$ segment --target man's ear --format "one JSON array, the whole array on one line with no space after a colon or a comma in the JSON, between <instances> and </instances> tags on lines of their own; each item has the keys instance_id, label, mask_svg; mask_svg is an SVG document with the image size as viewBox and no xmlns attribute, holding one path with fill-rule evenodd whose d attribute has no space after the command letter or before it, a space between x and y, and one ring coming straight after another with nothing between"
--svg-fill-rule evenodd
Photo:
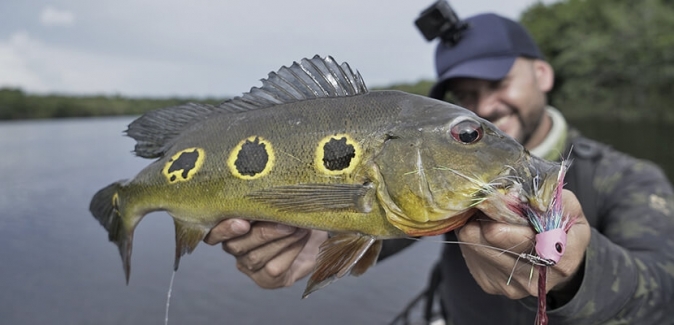
<instances>
[{"instance_id":1,"label":"man's ear","mask_svg":"<svg viewBox=\"0 0 674 325\"><path fill-rule=\"evenodd\" d=\"M550 64L545 61L541 60L534 60L533 64L534 70L537 80L539 89L544 92L549 92L553 88L554 84L554 71Z\"/></svg>"}]
</instances>

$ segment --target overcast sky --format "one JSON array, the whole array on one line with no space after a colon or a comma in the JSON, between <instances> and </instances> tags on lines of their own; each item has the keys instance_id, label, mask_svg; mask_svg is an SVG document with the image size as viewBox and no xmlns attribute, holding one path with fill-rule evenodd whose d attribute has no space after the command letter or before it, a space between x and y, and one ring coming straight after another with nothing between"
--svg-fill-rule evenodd
<instances>
[{"instance_id":1,"label":"overcast sky","mask_svg":"<svg viewBox=\"0 0 674 325\"><path fill-rule=\"evenodd\" d=\"M102 1L80 0L1 0L0 5L0 87L19 87L31 93L98 94L119 94L127 96L209 96L220 97L237 95L261 84L258 79L266 77L267 73L305 57L332 55L339 62L346 61L361 73L367 85L371 87L433 78L433 55L435 43L427 43L413 24L418 14L435 0L348 0L332 1L310 0L189 0L109 0ZM517 19L522 11L538 0L455 0L449 2L461 18L488 11Z\"/></svg>"}]
</instances>

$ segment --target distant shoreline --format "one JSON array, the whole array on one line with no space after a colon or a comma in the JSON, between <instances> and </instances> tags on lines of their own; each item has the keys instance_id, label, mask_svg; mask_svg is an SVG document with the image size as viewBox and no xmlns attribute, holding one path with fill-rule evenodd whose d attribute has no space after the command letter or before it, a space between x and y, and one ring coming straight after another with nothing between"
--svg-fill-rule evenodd
<instances>
[{"instance_id":1,"label":"distant shoreline","mask_svg":"<svg viewBox=\"0 0 674 325\"><path fill-rule=\"evenodd\" d=\"M24 120L81 117L116 116L129 116L140 115L148 111L164 107L174 106L190 102L195 102L215 104L223 101L227 98L202 98L178 97L156 98L133 98L116 95L101 95L79 96L52 94L43 95L26 93L20 89L12 88L0 88L0 120Z\"/></svg>"},{"instance_id":2,"label":"distant shoreline","mask_svg":"<svg viewBox=\"0 0 674 325\"><path fill-rule=\"evenodd\" d=\"M149 111L165 107L175 106L191 102L205 103L214 105L223 102L228 98L171 97L163 98L140 98L124 97L120 95L95 95L81 96L54 94L29 94L17 88L0 88L0 121L48 119L92 117L129 116L137 116ZM573 120L593 118L608 121L657 121L663 123L674 123L674 111L657 112L646 110L623 108L608 108L598 109L602 105L588 102L581 106L575 105L562 105L558 107L567 119ZM399 90L420 95L427 95L435 82L428 80L424 80L414 83L396 84L385 87L372 88L372 90ZM585 109L591 106L596 109Z\"/></svg>"}]
</instances>

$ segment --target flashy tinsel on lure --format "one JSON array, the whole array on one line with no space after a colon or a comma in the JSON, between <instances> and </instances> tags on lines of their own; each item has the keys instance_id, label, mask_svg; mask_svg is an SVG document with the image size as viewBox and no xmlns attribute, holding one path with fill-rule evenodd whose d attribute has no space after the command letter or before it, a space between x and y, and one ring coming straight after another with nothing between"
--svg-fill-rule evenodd
<instances>
[{"instance_id":1,"label":"flashy tinsel on lure","mask_svg":"<svg viewBox=\"0 0 674 325\"><path fill-rule=\"evenodd\" d=\"M547 267L555 265L561 258L565 251L567 232L575 222L575 218L571 218L564 214L562 203L562 193L565 174L568 167L566 163L562 163L558 176L557 183L553 197L546 211L541 213L528 206L524 206L524 214L528 219L536 234L535 239L536 244L535 249L537 254L543 263L536 266L539 272L538 289L538 309L535 324L540 325L548 324L548 320L546 312L546 293Z\"/></svg>"}]
</instances>

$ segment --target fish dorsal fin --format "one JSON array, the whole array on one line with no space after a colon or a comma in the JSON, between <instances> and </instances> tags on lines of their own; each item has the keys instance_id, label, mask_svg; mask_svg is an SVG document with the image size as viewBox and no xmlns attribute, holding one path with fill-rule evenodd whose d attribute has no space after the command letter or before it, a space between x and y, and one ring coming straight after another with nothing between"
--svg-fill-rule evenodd
<instances>
[{"instance_id":1,"label":"fish dorsal fin","mask_svg":"<svg viewBox=\"0 0 674 325\"><path fill-rule=\"evenodd\" d=\"M345 62L340 65L331 57L322 58L317 55L310 59L302 59L299 63L295 62L289 67L282 67L276 72L269 73L268 78L262 80L262 87L253 87L249 92L226 101L216 106L192 103L150 111L133 121L125 133L137 141L134 152L138 157L153 158L161 157L170 147L177 136L190 125L203 120L215 113L237 113L310 99L332 97L351 96L368 92L360 74L351 70L350 66Z\"/></svg>"},{"instance_id":2,"label":"fish dorsal fin","mask_svg":"<svg viewBox=\"0 0 674 325\"><path fill-rule=\"evenodd\" d=\"M271 107L276 105L296 102L310 99L332 97L352 96L369 92L359 72L354 72L346 62L339 64L330 56L322 58L316 54L312 59L302 59L299 63L295 62L289 67L282 67L276 72L269 73L268 78L262 80L263 86L259 88L254 86L249 92L222 103L217 107L232 112L238 112Z\"/></svg>"},{"instance_id":3,"label":"fish dorsal fin","mask_svg":"<svg viewBox=\"0 0 674 325\"><path fill-rule=\"evenodd\" d=\"M126 134L136 141L134 152L136 155L144 158L156 158L162 156L165 151L171 146L172 140L180 134L187 126L204 119L210 114L218 110L215 106L205 104L187 103L187 104L154 110L146 113L129 124Z\"/></svg>"}]
</instances>

